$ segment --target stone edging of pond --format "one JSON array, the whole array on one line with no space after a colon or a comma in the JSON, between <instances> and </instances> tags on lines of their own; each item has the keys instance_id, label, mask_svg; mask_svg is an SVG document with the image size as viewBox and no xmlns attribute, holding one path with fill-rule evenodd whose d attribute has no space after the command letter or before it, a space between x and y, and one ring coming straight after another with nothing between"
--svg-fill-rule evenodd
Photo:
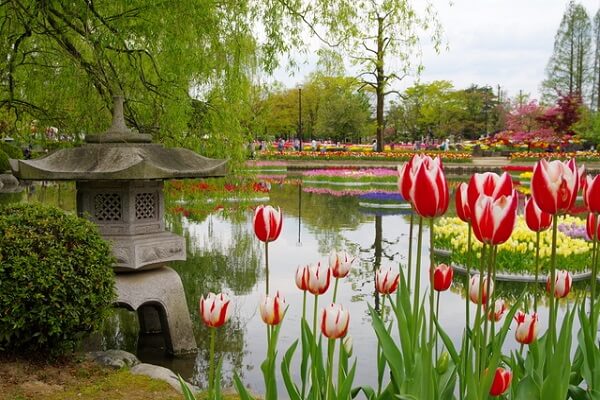
<instances>
[{"instance_id":1,"label":"stone edging of pond","mask_svg":"<svg viewBox=\"0 0 600 400\"><path fill-rule=\"evenodd\" d=\"M358 202L359 206L367 208L375 208L396 209L410 209L410 204L406 203L378 203L362 202Z\"/></svg>"},{"instance_id":2,"label":"stone edging of pond","mask_svg":"<svg viewBox=\"0 0 600 400\"><path fill-rule=\"evenodd\" d=\"M99 351L86 353L86 358L101 365L116 369L127 367L132 374L148 376L153 379L161 380L167 383L180 393L182 393L180 384L177 375L169 369L159 366L151 364L143 363L134 355L128 352L121 350L109 350L105 351ZM189 383L188 384L193 393L199 393L201 389Z\"/></svg>"},{"instance_id":3,"label":"stone edging of pond","mask_svg":"<svg viewBox=\"0 0 600 400\"><path fill-rule=\"evenodd\" d=\"M531 275L526 275L508 274L496 273L496 281L516 282L521 283L535 283L535 276ZM574 282L588 280L590 279L592 275L591 270L586 272L578 273L572 275L572 281ZM452 253L450 250L440 249L433 248L434 254L444 257L450 257ZM452 268L458 273L465 275L467 274L467 270L465 266L453 264ZM546 283L547 277L546 275L539 275L537 281L537 283ZM472 268L471 275L478 272Z\"/></svg>"}]
</instances>

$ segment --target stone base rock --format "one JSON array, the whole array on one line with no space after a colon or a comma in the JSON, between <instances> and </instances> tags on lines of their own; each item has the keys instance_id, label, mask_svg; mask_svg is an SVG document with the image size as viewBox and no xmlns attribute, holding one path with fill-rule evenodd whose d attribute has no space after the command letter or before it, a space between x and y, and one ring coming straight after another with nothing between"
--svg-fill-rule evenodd
<instances>
[{"instance_id":1,"label":"stone base rock","mask_svg":"<svg viewBox=\"0 0 600 400\"><path fill-rule=\"evenodd\" d=\"M175 389L181 393L182 392L180 383L177 376L170 370L166 368L150 364L142 363L131 368L131 373L140 375L144 375L154 379L158 379L166 382L170 385ZM188 383L188 387L195 393L197 393L201 390L197 387Z\"/></svg>"},{"instance_id":2,"label":"stone base rock","mask_svg":"<svg viewBox=\"0 0 600 400\"><path fill-rule=\"evenodd\" d=\"M121 350L108 350L106 351L99 351L87 353L87 358L101 365L107 366L116 369L127 367L131 368L141 363L136 356L128 352Z\"/></svg>"}]
</instances>

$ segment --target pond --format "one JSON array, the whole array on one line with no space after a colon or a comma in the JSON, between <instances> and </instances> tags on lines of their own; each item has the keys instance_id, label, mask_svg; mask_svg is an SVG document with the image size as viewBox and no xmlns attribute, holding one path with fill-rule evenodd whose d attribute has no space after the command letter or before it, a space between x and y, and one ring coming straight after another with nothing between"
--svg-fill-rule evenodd
<instances>
[{"instance_id":1,"label":"pond","mask_svg":"<svg viewBox=\"0 0 600 400\"><path fill-rule=\"evenodd\" d=\"M381 302L374 288L374 270L378 267L406 265L409 241L409 210L365 208L357 196L337 196L296 184L274 184L268 194L268 204L281 207L284 218L282 234L269 247L271 292L278 290L286 299L289 308L282 326L278 350L281 355L299 336L302 311L302 292L296 288L294 277L297 266L321 262L327 264L330 251L344 249L356 257L350 276L340 281L337 301L349 309L351 315L349 333L353 336L354 356L358 361L355 385L377 385L376 355L377 341L371 326L368 305L380 310ZM179 213L171 213L168 218L169 228L187 239L187 261L171 264L183 281L198 348L197 355L180 358L165 357L162 351L154 348L159 338L148 337L138 338L136 315L119 310L107 324L96 344L103 347L120 348L137 353L142 361L159 364L171 368L195 384L205 387L208 368L208 332L198 315L198 299L209 292L226 292L232 298L233 312L230 321L217 331L217 355L224 358L223 369L224 386L231 386L234 371L238 373L247 386L257 393L265 393L260 366L266 355L265 327L258 312L258 303L265 290L264 247L255 237L252 225L253 209L249 206L231 212L220 210L201 217L188 218ZM451 291L443 292L439 315L440 323L455 342L459 343L465 324L465 302L462 292L463 276L457 274ZM62 184L29 189L21 194L21 200L40 201L57 205L70 210L74 208L74 187ZM524 290L534 290L522 284L497 283L497 291L511 303ZM420 293L425 294L429 287L427 273L428 247L424 246ZM541 333L547 325L547 311L543 306L540 310ZM510 333L505 344L506 350L519 348ZM320 307L330 302L333 289L319 299ZM313 299L309 295L308 309L312 310ZM279 382L279 389L284 390L283 383ZM424 237L430 235L425 228Z\"/></svg>"}]
</instances>

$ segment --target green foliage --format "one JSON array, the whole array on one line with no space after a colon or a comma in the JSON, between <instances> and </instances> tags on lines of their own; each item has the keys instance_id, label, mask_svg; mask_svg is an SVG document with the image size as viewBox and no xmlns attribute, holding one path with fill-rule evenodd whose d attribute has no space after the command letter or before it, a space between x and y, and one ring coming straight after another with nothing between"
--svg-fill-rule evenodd
<instances>
[{"instance_id":1,"label":"green foliage","mask_svg":"<svg viewBox=\"0 0 600 400\"><path fill-rule=\"evenodd\" d=\"M10 170L9 157L5 152L0 149L0 173L1 173L7 170Z\"/></svg>"},{"instance_id":2,"label":"green foliage","mask_svg":"<svg viewBox=\"0 0 600 400\"><path fill-rule=\"evenodd\" d=\"M114 299L114 278L112 270L113 260L109 246L100 236L94 224L56 209L38 205L22 204L6 206L0 210L0 311L0 349L22 352L46 352L58 354L71 350L84 333L98 327Z\"/></svg>"},{"instance_id":3,"label":"green foliage","mask_svg":"<svg viewBox=\"0 0 600 400\"><path fill-rule=\"evenodd\" d=\"M0 141L0 151L2 151L7 154L9 158L16 159L20 159L23 157L23 153L20 148L16 146L6 142Z\"/></svg>"}]
</instances>

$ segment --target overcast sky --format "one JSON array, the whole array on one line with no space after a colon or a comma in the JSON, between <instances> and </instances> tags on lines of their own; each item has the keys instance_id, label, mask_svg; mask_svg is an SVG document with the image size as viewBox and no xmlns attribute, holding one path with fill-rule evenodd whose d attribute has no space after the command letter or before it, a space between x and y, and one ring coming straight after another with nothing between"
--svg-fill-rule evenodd
<instances>
[{"instance_id":1,"label":"overcast sky","mask_svg":"<svg viewBox=\"0 0 600 400\"><path fill-rule=\"evenodd\" d=\"M520 89L534 98L539 98L539 86L545 75L545 67L552 53L555 35L569 0L454 0L451 6L447 0L432 0L438 11L448 45L448 49L437 54L429 47L423 47L423 64L425 69L420 78L421 82L429 82L435 80L450 80L456 88L465 88L474 83L480 86L489 85L496 89L498 85L512 97L517 96ZM313 54L297 60L304 63L293 77L283 68L276 72L274 78L289 87L296 86L304 80L306 75L313 70L316 58ZM592 19L600 5L600 0L579 0ZM401 84L401 88L408 86L413 80L407 79Z\"/></svg>"}]
</instances>

